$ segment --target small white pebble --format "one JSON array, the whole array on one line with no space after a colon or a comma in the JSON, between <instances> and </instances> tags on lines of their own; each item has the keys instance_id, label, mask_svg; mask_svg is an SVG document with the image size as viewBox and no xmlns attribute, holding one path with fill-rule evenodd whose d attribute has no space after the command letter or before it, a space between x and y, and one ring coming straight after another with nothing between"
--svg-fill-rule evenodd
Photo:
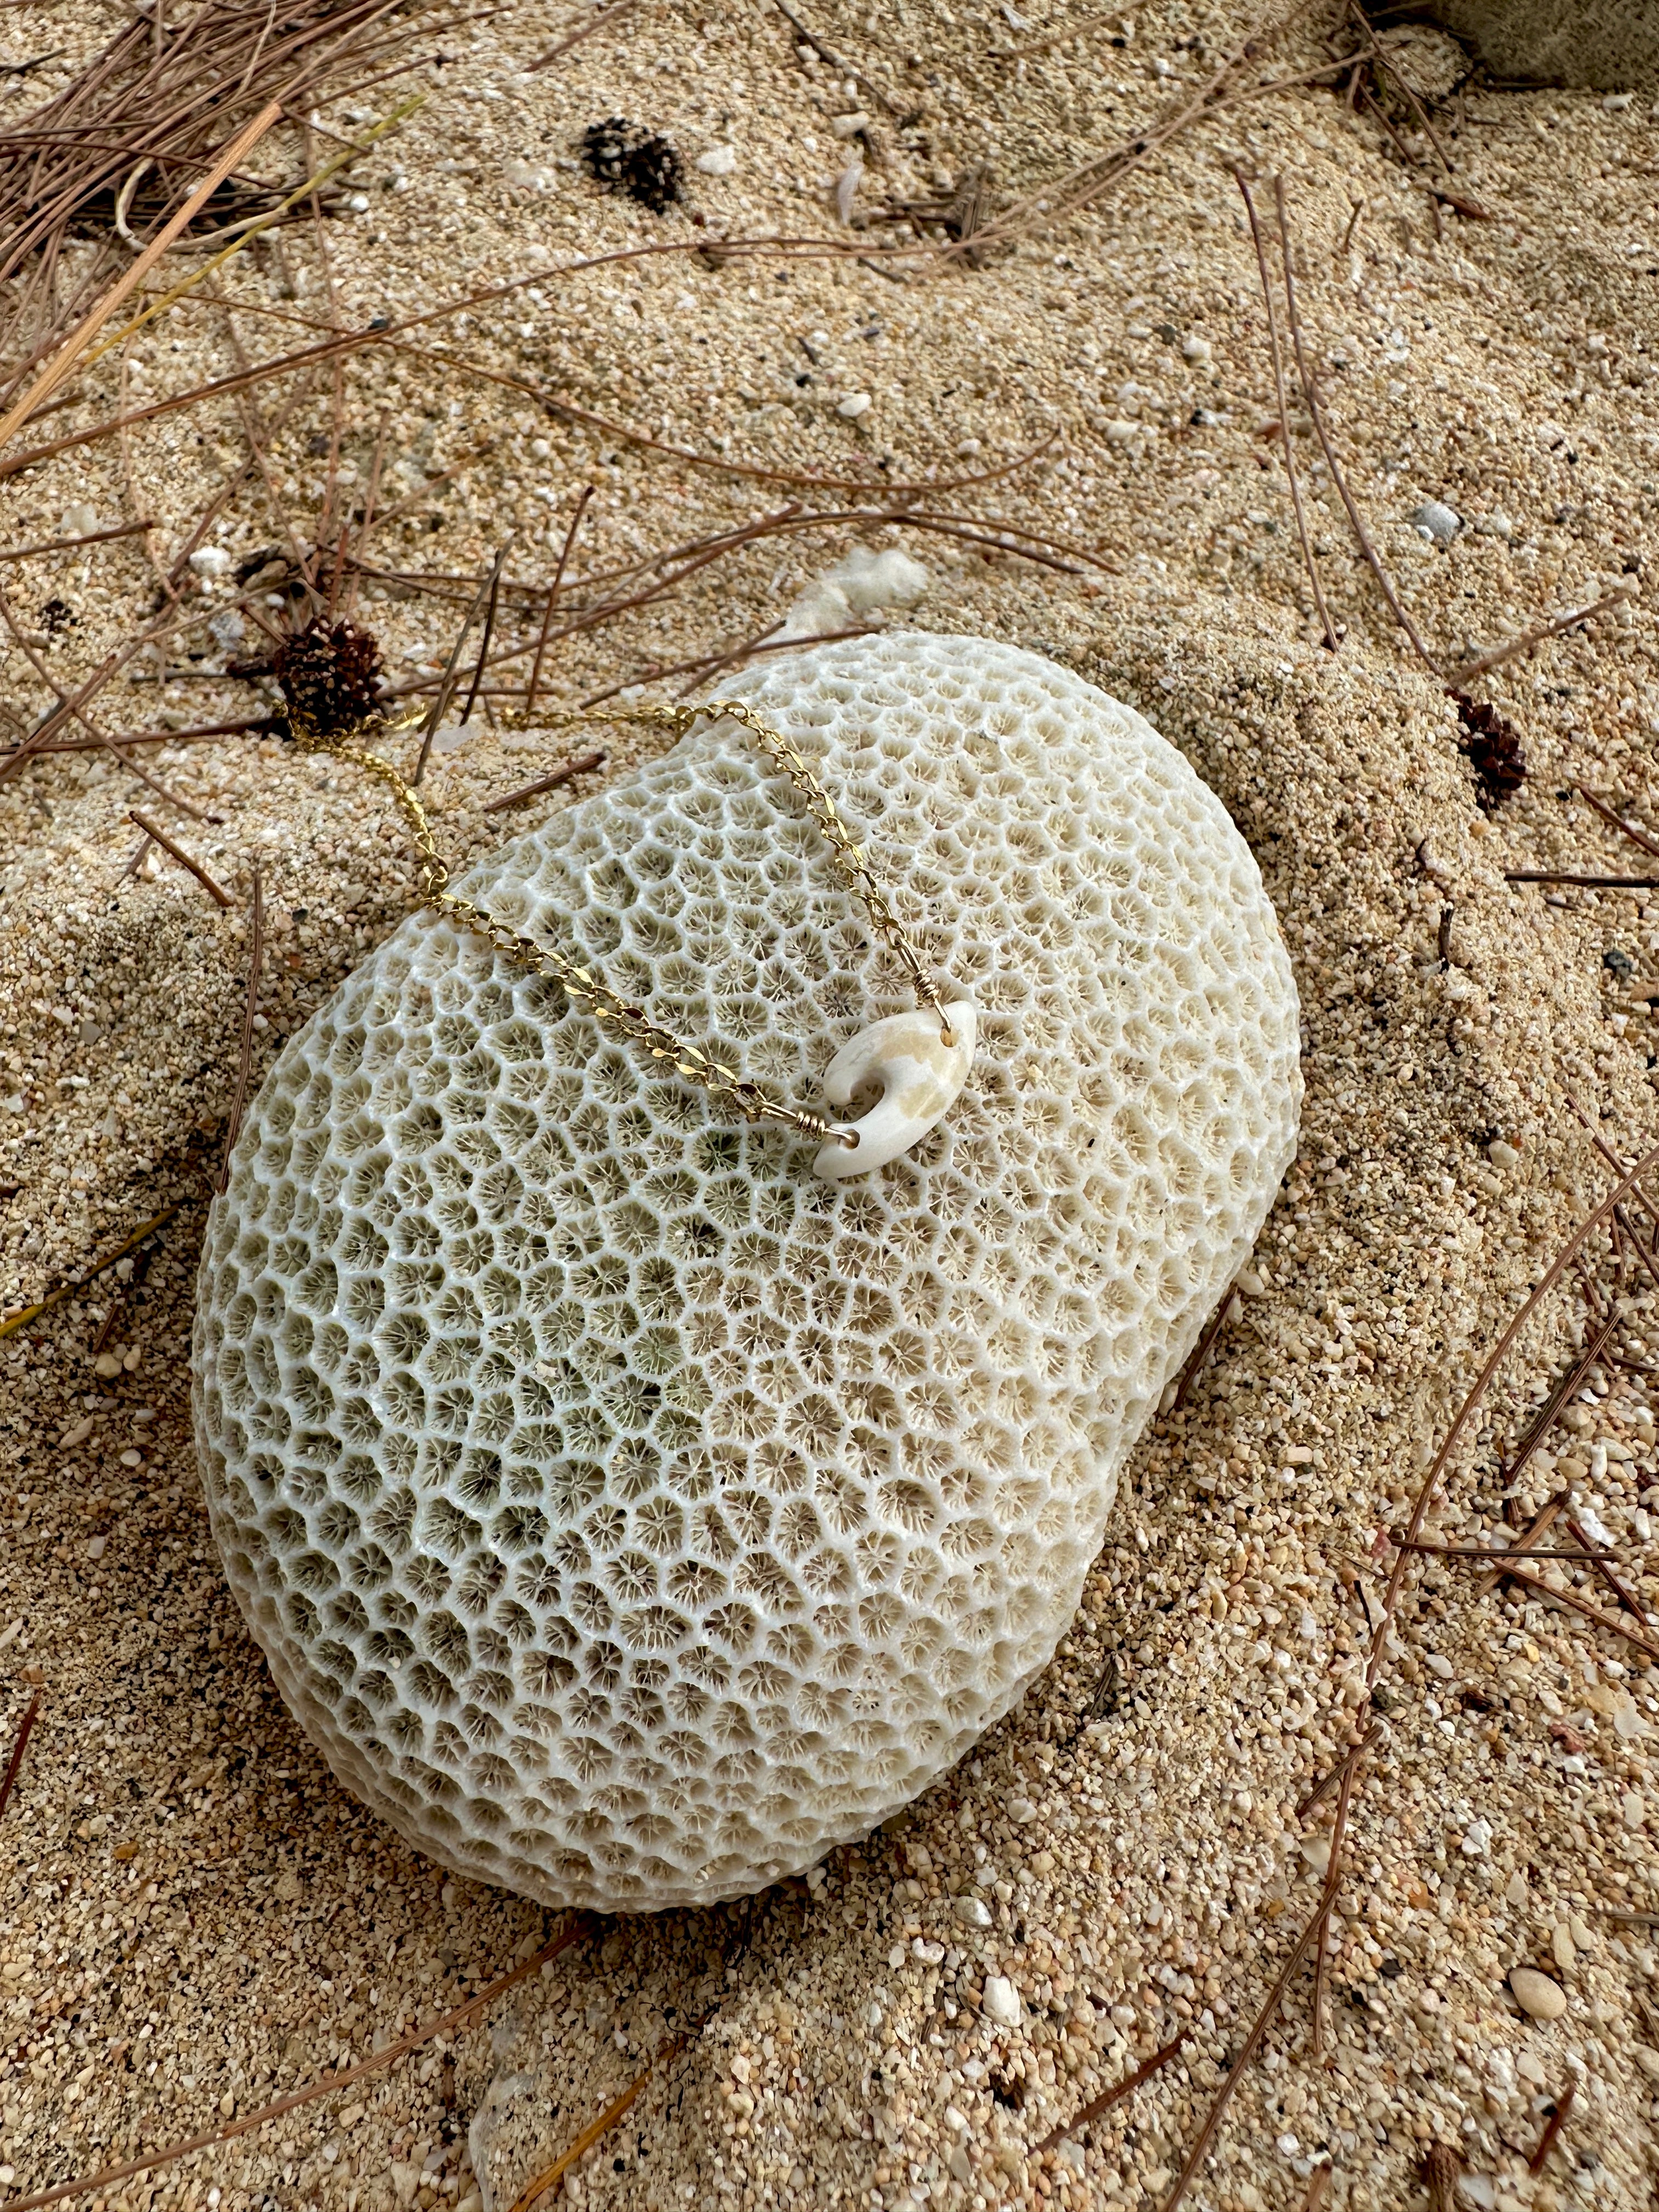
<instances>
[{"instance_id":1,"label":"small white pebble","mask_svg":"<svg viewBox=\"0 0 1659 2212\"><path fill-rule=\"evenodd\" d=\"M1627 109L1632 105L1635 94L1629 91L1606 93L1601 104L1604 110L1610 112L1621 112Z\"/></svg>"},{"instance_id":2,"label":"small white pebble","mask_svg":"<svg viewBox=\"0 0 1659 2212\"><path fill-rule=\"evenodd\" d=\"M209 546L199 548L190 555L188 566L198 576L216 580L226 576L233 565L231 554L222 547Z\"/></svg>"},{"instance_id":3,"label":"small white pebble","mask_svg":"<svg viewBox=\"0 0 1659 2212\"><path fill-rule=\"evenodd\" d=\"M69 506L64 512L60 525L60 535L65 538L84 537L96 531L99 526L96 508L90 504L82 502Z\"/></svg>"},{"instance_id":4,"label":"small white pebble","mask_svg":"<svg viewBox=\"0 0 1659 2212\"><path fill-rule=\"evenodd\" d=\"M1011 1979L1002 1976L989 1976L985 1982L981 2009L984 2016L998 2025L1012 2027L1018 2024L1022 2014L1021 2001L1018 1990Z\"/></svg>"},{"instance_id":5,"label":"small white pebble","mask_svg":"<svg viewBox=\"0 0 1659 2212\"><path fill-rule=\"evenodd\" d=\"M696 166L700 173L714 177L730 176L735 172L738 163L737 149L730 143L719 143L709 148L698 158Z\"/></svg>"},{"instance_id":6,"label":"small white pebble","mask_svg":"<svg viewBox=\"0 0 1659 2212\"><path fill-rule=\"evenodd\" d=\"M1487 1146L1487 1155L1492 1164L1504 1170L1512 1170L1520 1164L1521 1154L1514 1146L1501 1139L1494 1139Z\"/></svg>"},{"instance_id":7,"label":"small white pebble","mask_svg":"<svg viewBox=\"0 0 1659 2212\"><path fill-rule=\"evenodd\" d=\"M1412 517L1413 526L1425 537L1437 543L1448 544L1455 537L1462 526L1462 518L1448 506L1440 501L1430 501L1420 506Z\"/></svg>"},{"instance_id":8,"label":"small white pebble","mask_svg":"<svg viewBox=\"0 0 1659 2212\"><path fill-rule=\"evenodd\" d=\"M1442 1680L1449 1680L1453 1678L1455 1671L1451 1662L1443 1655L1437 1653L1425 1654L1425 1663L1430 1671Z\"/></svg>"},{"instance_id":9,"label":"small white pebble","mask_svg":"<svg viewBox=\"0 0 1659 2212\"><path fill-rule=\"evenodd\" d=\"M1206 365L1212 361L1212 349L1208 342L1200 335L1194 334L1188 337L1182 347L1183 358L1196 365Z\"/></svg>"},{"instance_id":10,"label":"small white pebble","mask_svg":"<svg viewBox=\"0 0 1659 2212\"><path fill-rule=\"evenodd\" d=\"M838 402L836 410L839 416L848 420L860 420L872 406L872 396L866 392L856 392L847 396Z\"/></svg>"},{"instance_id":11,"label":"small white pebble","mask_svg":"<svg viewBox=\"0 0 1659 2212\"><path fill-rule=\"evenodd\" d=\"M842 139L850 139L868 127L871 118L864 111L855 111L850 113L840 115L832 119L831 129L836 137Z\"/></svg>"},{"instance_id":12,"label":"small white pebble","mask_svg":"<svg viewBox=\"0 0 1659 2212\"><path fill-rule=\"evenodd\" d=\"M1521 2008L1534 2019L1548 2021L1560 2018L1567 2008L1567 1998L1559 1985L1541 1972L1529 1967L1516 1967L1509 1975L1510 1986Z\"/></svg>"},{"instance_id":13,"label":"small white pebble","mask_svg":"<svg viewBox=\"0 0 1659 2212\"><path fill-rule=\"evenodd\" d=\"M961 1895L955 1900L955 1910L957 1917L969 1926L981 1929L988 1928L993 1924L993 1916L982 1900L975 1896Z\"/></svg>"}]
</instances>

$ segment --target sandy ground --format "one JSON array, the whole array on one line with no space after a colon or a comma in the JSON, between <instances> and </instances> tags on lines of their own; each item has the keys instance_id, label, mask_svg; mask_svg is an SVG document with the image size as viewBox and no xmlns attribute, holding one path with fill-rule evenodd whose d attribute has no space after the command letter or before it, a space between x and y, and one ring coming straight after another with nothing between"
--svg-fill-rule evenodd
<instances>
[{"instance_id":1,"label":"sandy ground","mask_svg":"<svg viewBox=\"0 0 1659 2212\"><path fill-rule=\"evenodd\" d=\"M757 3L720 13L648 3L544 72L524 65L580 18L513 9L450 33L425 106L361 166L365 209L231 266L235 337L255 357L510 278L534 281L342 372L340 483L383 470L404 515L377 535L358 612L400 682L435 672L471 586L422 596L396 574L476 575L513 532L507 578L546 582L576 490L594 484L575 591L629 562L799 502L891 507L888 492L815 494L799 473L887 486L975 474L1052 438L1037 462L927 510L994 520L1076 542L1102 565L1046 568L912 523L814 525L703 573L659 604L560 646L548 674L557 701L755 638L854 539L902 543L931 568L927 599L906 618L1045 650L1142 708L1219 792L1257 851L1297 966L1308 1030L1304 1148L1255 1257L1246 1295L1186 1403L1145 1438L1073 1631L1021 1709L899 1825L832 1856L820 1880L706 1914L585 1931L480 2020L388 2069L149 2178L100 2192L110 2207L506 2206L658 2057L623 2122L566 2177L571 2204L672 2207L1158 2206L1318 1893L1334 1796L1297 1815L1366 1705L1364 1658L1391 1554L1432 1447L1528 1286L1612 1180L1567 1101L1632 1159L1654 1139L1659 908L1643 894L1509 885L1518 868L1638 875L1652 864L1580 797L1582 787L1659 831L1650 756L1659 728L1655 631L1640 595L1659 501L1650 103L1465 84L1437 109L1462 216L1407 174L1374 119L1301 88L1227 110L1121 184L1094 213L990 252L979 267L882 259L832 198L852 143L832 129L869 94L798 53L782 16ZM277 1699L226 1595L196 1486L185 1346L193 1266L236 1066L247 964L246 903L256 858L268 885L258 1067L404 909L413 880L395 824L372 793L270 739L146 748L146 769L212 821L169 809L95 753L57 753L0 785L0 1310L114 1251L140 1221L179 1206L131 1266L1 1344L0 1752L40 1690L0 1855L0 2203L227 2124L459 2003L559 1932L556 1917L450 1880L387 1835L333 1783ZM1479 1596L1472 1570L1426 1559L1399 1613L1328 1956L1322 2049L1310 1969L1229 2108L1190 2200L1219 2212L1421 2202L1431 2142L1456 2148L1464 2203L1508 2211L1651 2202L1659 2026L1652 1942L1659 1680L1644 1653L1515 1584ZM1168 112L1243 34L1237 11L1155 3L1075 45L999 62L1069 19L1046 0L1014 10L817 6L812 23L898 114L872 112L854 216L987 166L1005 204ZM226 401L167 416L6 480L6 544L152 517L149 536L0 568L21 635L57 683L137 632L196 517L248 456L244 422ZM1451 1461L1425 1534L1474 1544L1560 1493L1616 1545L1627 1586L1658 1606L1652 1377L1659 1315L1630 1276L1621 1329L1506 1501L1499 1460L1584 1338L1589 1296L1570 1275ZM1511 662L1477 688L1518 725L1532 769L1521 793L1489 817L1441 686L1414 663L1361 562L1298 411L1291 418L1337 653L1319 646L1288 500L1255 264L1228 162L1288 181L1308 336L1328 416L1382 557L1448 667L1559 611L1626 591L1617 611ZM256 393L270 486L250 471L208 541L240 560L319 528L331 421L331 370ZM179 308L87 378L52 436L235 363L224 313ZM258 710L200 630L101 696L104 727L185 729ZM488 726L440 762L432 782L447 849L500 834L482 808L579 746ZM688 203L659 217L600 191L575 166L582 129L614 113L665 131L689 162ZM158 811L234 902L222 910L154 851L132 876L132 806ZM836 235L870 257L781 264L705 250L722 235ZM43 9L66 53L14 94L9 119L108 34L112 11ZM1176 2033L1178 2059L1101 2119L1037 2149ZM49 703L18 644L0 672L12 732ZM700 466L537 405L533 391L720 465ZM1508 1976L1542 1969L1565 1998L1553 2021L1521 2012ZM1293 75L1329 50L1291 38L1258 74ZM1542 2173L1525 2170L1551 2110L1576 2093ZM1464 518L1449 544L1410 519L1426 500ZM1010 1980L1018 2025L981 2010L988 1977ZM558 274L572 260L648 246L672 252ZM532 603L504 594L503 635L529 635ZM1533 1564L1611 1610L1585 1571Z\"/></svg>"}]
</instances>

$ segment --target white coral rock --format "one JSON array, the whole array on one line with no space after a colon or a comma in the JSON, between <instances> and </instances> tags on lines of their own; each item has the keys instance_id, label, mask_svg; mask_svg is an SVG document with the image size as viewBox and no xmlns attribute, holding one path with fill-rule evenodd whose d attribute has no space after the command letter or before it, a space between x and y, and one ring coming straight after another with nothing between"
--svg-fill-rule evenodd
<instances>
[{"instance_id":1,"label":"white coral rock","mask_svg":"<svg viewBox=\"0 0 1659 2212\"><path fill-rule=\"evenodd\" d=\"M1254 860L1216 799L1142 718L1042 658L986 641L909 634L851 641L774 661L730 683L808 751L947 986L979 1008L980 1048L967 1088L917 1151L872 1176L832 1185L812 1175L810 1143L743 1124L599 1031L559 991L430 915L411 917L283 1050L246 1124L204 1250L196 1343L197 1425L211 1519L234 1589L289 1705L344 1783L455 1871L553 1902L629 1910L712 1901L808 1868L910 1800L1016 1702L1071 1620L1129 1447L1254 1241L1296 1143L1297 1008L1288 963ZM804 1103L847 1036L912 1001L789 787L733 726L713 720L641 773L567 811L472 871L462 888L503 921L570 948L677 1030Z\"/></svg>"}]
</instances>

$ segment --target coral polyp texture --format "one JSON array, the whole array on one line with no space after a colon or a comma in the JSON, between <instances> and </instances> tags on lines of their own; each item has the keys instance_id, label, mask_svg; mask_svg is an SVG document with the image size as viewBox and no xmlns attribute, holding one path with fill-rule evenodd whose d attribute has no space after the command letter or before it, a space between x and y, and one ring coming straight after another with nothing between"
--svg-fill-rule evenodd
<instances>
[{"instance_id":1,"label":"coral polyp texture","mask_svg":"<svg viewBox=\"0 0 1659 2212\"><path fill-rule=\"evenodd\" d=\"M1057 665L988 641L909 633L820 647L729 684L807 753L944 985L978 1009L978 1051L965 1090L914 1152L861 1179L817 1177L810 1138L742 1123L576 1012L560 989L429 914L409 919L282 1050L238 1143L203 1255L196 1350L198 1432L212 1522L236 1596L290 1706L341 1779L415 1844L458 1872L555 1903L627 1910L712 1902L803 1869L912 1799L1017 1701L1072 1619L1127 1450L1253 1243L1294 1148L1300 1088L1295 987L1256 865L1217 799L1146 721ZM848 1037L915 1002L790 785L732 722L707 720L669 755L476 866L459 887L501 921L574 951L667 1025L804 1105Z\"/></svg>"}]
</instances>

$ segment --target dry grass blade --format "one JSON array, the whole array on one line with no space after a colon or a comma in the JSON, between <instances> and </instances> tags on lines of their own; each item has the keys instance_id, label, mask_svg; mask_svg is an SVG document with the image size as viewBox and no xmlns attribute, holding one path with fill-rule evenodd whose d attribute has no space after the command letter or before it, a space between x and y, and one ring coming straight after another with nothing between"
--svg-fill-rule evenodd
<instances>
[{"instance_id":1,"label":"dry grass blade","mask_svg":"<svg viewBox=\"0 0 1659 2212\"><path fill-rule=\"evenodd\" d=\"M81 738L51 741L35 747L12 746L0 750L0 763L9 759L15 753L27 750L32 757L104 749L107 745L116 746L185 744L213 741L234 735L270 732L277 726L276 717L262 715L221 723L191 726L180 730L113 732L106 738Z\"/></svg>"},{"instance_id":2,"label":"dry grass blade","mask_svg":"<svg viewBox=\"0 0 1659 2212\"><path fill-rule=\"evenodd\" d=\"M216 822L221 819L161 784L148 770L120 753L113 741L89 717L80 701L65 694L20 629L5 593L0 590L0 619L42 683L53 693L58 703L55 712L6 757L38 750L41 731L64 714L73 714L87 732L88 743L112 753L125 769L161 799L198 822Z\"/></svg>"},{"instance_id":3,"label":"dry grass blade","mask_svg":"<svg viewBox=\"0 0 1659 2212\"><path fill-rule=\"evenodd\" d=\"M40 1693L37 1689L29 1700L3 1772L0 1777L0 1818L3 1816L15 1783L38 1714L40 1704Z\"/></svg>"},{"instance_id":4,"label":"dry grass blade","mask_svg":"<svg viewBox=\"0 0 1659 2212\"><path fill-rule=\"evenodd\" d=\"M1153 2077L1175 2058L1188 2039L1184 2030L1127 2077L1091 2101L1070 2121L1056 2126L1031 2149L1036 2156L1054 2149L1062 2142L1081 2130Z\"/></svg>"},{"instance_id":5,"label":"dry grass blade","mask_svg":"<svg viewBox=\"0 0 1659 2212\"><path fill-rule=\"evenodd\" d=\"M1589 1563L1624 1609L1629 1612L1644 1626L1651 1626L1650 1616L1618 1576L1612 1559L1606 1549L1593 1540L1577 1518L1569 1516L1567 1521L1569 1530L1583 1549L1576 1557Z\"/></svg>"},{"instance_id":6,"label":"dry grass blade","mask_svg":"<svg viewBox=\"0 0 1659 2212\"><path fill-rule=\"evenodd\" d=\"M1528 2161L1528 2172L1535 2177L1541 2172L1565 2125L1576 2098L1577 2083L1571 2081L1551 2112L1535 2149Z\"/></svg>"},{"instance_id":7,"label":"dry grass blade","mask_svg":"<svg viewBox=\"0 0 1659 2212\"><path fill-rule=\"evenodd\" d=\"M526 696L525 712L526 720L533 715L550 623L568 562L586 507L594 495L595 488L590 482L580 491L562 546L553 581L549 587Z\"/></svg>"},{"instance_id":8,"label":"dry grass blade","mask_svg":"<svg viewBox=\"0 0 1659 2212\"><path fill-rule=\"evenodd\" d=\"M1232 173L1244 202L1255 253L1267 320L1285 464L1300 543L1327 649L1335 651L1339 641L1331 619L1308 529L1290 422L1277 313L1255 204L1242 170L1234 167Z\"/></svg>"},{"instance_id":9,"label":"dry grass blade","mask_svg":"<svg viewBox=\"0 0 1659 2212\"><path fill-rule=\"evenodd\" d=\"M635 687L688 675L698 681L722 668L749 659L775 653L803 650L820 644L865 636L872 634L868 625L782 640L756 640L714 654L700 656L681 663L653 665L581 699L579 706L583 712ZM696 680L687 689L696 688Z\"/></svg>"},{"instance_id":10,"label":"dry grass blade","mask_svg":"<svg viewBox=\"0 0 1659 2212\"><path fill-rule=\"evenodd\" d=\"M418 755L410 781L415 786L421 784L434 738L453 693L459 657L471 626L483 605L491 586L488 578L477 592L459 629L432 703L422 726Z\"/></svg>"},{"instance_id":11,"label":"dry grass blade","mask_svg":"<svg viewBox=\"0 0 1659 2212\"><path fill-rule=\"evenodd\" d=\"M1629 594L1622 590L1607 595L1593 604L1569 612L1535 627L1461 668L1450 680L1456 688L1465 688L1471 680L1499 666L1553 637L1629 602Z\"/></svg>"},{"instance_id":12,"label":"dry grass blade","mask_svg":"<svg viewBox=\"0 0 1659 2212\"><path fill-rule=\"evenodd\" d=\"M156 526L152 520L144 520L113 526L77 537L63 538L22 545L0 549L0 563L33 556L64 553L84 546L143 534Z\"/></svg>"},{"instance_id":13,"label":"dry grass blade","mask_svg":"<svg viewBox=\"0 0 1659 2212\"><path fill-rule=\"evenodd\" d=\"M1178 1410L1184 1403L1188 1389L1202 1367L1238 1298L1237 1289L1234 1286L1230 1288L1200 1337L1198 1343L1182 1371L1170 1410Z\"/></svg>"},{"instance_id":14,"label":"dry grass blade","mask_svg":"<svg viewBox=\"0 0 1659 2212\"><path fill-rule=\"evenodd\" d=\"M82 1274L67 1279L41 1299L0 1321L0 1340L9 1337L81 1291L133 1250L179 1213L179 1208L176 1204L138 1226L118 1249Z\"/></svg>"},{"instance_id":15,"label":"dry grass blade","mask_svg":"<svg viewBox=\"0 0 1659 2212\"><path fill-rule=\"evenodd\" d=\"M1515 1565L1504 1569L1506 1577L1537 1594L1540 1597L1570 1609L1613 1636L1659 1659L1659 1640L1630 1627L1616 1615L1607 1614L1579 1597L1575 1591L1553 1585Z\"/></svg>"},{"instance_id":16,"label":"dry grass blade","mask_svg":"<svg viewBox=\"0 0 1659 2212\"><path fill-rule=\"evenodd\" d=\"M240 1127L251 1073L264 950L264 908L262 872L256 863L252 872L250 917L249 973L237 1076L226 1133L223 1161L216 1185L222 1194L228 1184L231 1157Z\"/></svg>"},{"instance_id":17,"label":"dry grass blade","mask_svg":"<svg viewBox=\"0 0 1659 2212\"><path fill-rule=\"evenodd\" d=\"M603 765L608 756L602 750L598 750L573 761L527 785L486 804L482 811L485 815L503 811L526 800L560 787L577 775L592 771Z\"/></svg>"},{"instance_id":18,"label":"dry grass blade","mask_svg":"<svg viewBox=\"0 0 1659 2212\"><path fill-rule=\"evenodd\" d=\"M70 2197L107 2191L117 2183L252 2133L289 2112L333 2094L364 2076L382 2070L435 2038L451 2033L588 1933L591 1923L580 1915L558 1937L453 2010L415 2029L380 2051L217 2130L91 2175L67 2182L31 2197L10 2201L5 2212L36 2212Z\"/></svg>"},{"instance_id":19,"label":"dry grass blade","mask_svg":"<svg viewBox=\"0 0 1659 2212\"><path fill-rule=\"evenodd\" d=\"M1647 1152L1570 1237L1557 1256L1503 1331L1425 1474L1405 1534L1410 1541L1419 1539L1431 1498L1447 1464L1498 1370L1528 1319L1557 1284L1589 1238L1610 1220L1616 1207L1659 1163L1659 1146ZM1399 1602L1411 1554L1397 1550L1386 1591L1382 1620L1375 1633L1366 1676L1368 1688L1375 1688L1380 1671L1387 1635ZM1510 1571L1518 1581L1531 1581L1518 1568ZM1538 1584L1550 1596L1560 1595Z\"/></svg>"},{"instance_id":20,"label":"dry grass blade","mask_svg":"<svg viewBox=\"0 0 1659 2212\"><path fill-rule=\"evenodd\" d=\"M1394 615L1421 660L1438 678L1443 674L1400 599L1376 549L1351 491L1326 425L1315 381L1307 360L1294 280L1291 243L1286 198L1282 175L1275 179L1275 201L1281 247L1289 324L1298 380L1329 472L1364 554Z\"/></svg>"},{"instance_id":21,"label":"dry grass blade","mask_svg":"<svg viewBox=\"0 0 1659 2212\"><path fill-rule=\"evenodd\" d=\"M1022 46L991 50L990 59L1010 61L1036 57L1111 23L1127 23L1146 3L1146 0L1128 0L1128 4L1093 15Z\"/></svg>"},{"instance_id":22,"label":"dry grass blade","mask_svg":"<svg viewBox=\"0 0 1659 2212\"><path fill-rule=\"evenodd\" d=\"M71 373L106 321L138 286L216 190L281 117L281 103L272 100L227 145L195 191L122 276L87 315L29 388L0 422L0 448L3 448L34 411Z\"/></svg>"},{"instance_id":23,"label":"dry grass blade","mask_svg":"<svg viewBox=\"0 0 1659 2212\"><path fill-rule=\"evenodd\" d=\"M1600 889L1650 890L1659 887L1659 878L1607 876L1549 871L1505 872L1505 882Z\"/></svg>"},{"instance_id":24,"label":"dry grass blade","mask_svg":"<svg viewBox=\"0 0 1659 2212\"><path fill-rule=\"evenodd\" d=\"M884 89L835 52L797 15L785 0L774 0L774 4L790 24L800 41L809 46L820 60L840 76L849 79L887 115L894 118L901 112Z\"/></svg>"},{"instance_id":25,"label":"dry grass blade","mask_svg":"<svg viewBox=\"0 0 1659 2212\"><path fill-rule=\"evenodd\" d=\"M1340 1882L1340 1845L1346 1829L1358 1763L1356 1759L1345 1771L1334 1829L1327 1874L1315 1913L1304 1926L1213 2101L1164 2203L1164 2212L1176 2212L1188 2193L1237 2087L1255 2058L1292 1981L1315 1941L1322 1942Z\"/></svg>"},{"instance_id":26,"label":"dry grass blade","mask_svg":"<svg viewBox=\"0 0 1659 2212\"><path fill-rule=\"evenodd\" d=\"M1581 784L1577 787L1582 797L1613 828L1652 856L1659 859L1659 842L1625 819L1595 793Z\"/></svg>"},{"instance_id":27,"label":"dry grass blade","mask_svg":"<svg viewBox=\"0 0 1659 2212\"><path fill-rule=\"evenodd\" d=\"M1310 9L1313 0L1302 0L1276 20L1266 19L1231 52L1194 96L1146 131L1120 143L1017 204L978 232L971 244L975 251L1007 238L1031 234L1040 216L1046 228L1090 204L1193 125L1231 103L1227 90L1238 70L1274 46ZM1334 74L1346 64L1336 62L1281 82L1284 88ZM1282 88L1277 83L1243 88L1235 97L1252 100ZM963 243L940 249L946 255L961 255L968 250Z\"/></svg>"},{"instance_id":28,"label":"dry grass blade","mask_svg":"<svg viewBox=\"0 0 1659 2212\"><path fill-rule=\"evenodd\" d=\"M510 2212L524 2212L555 2187L569 2168L628 2112L658 2068L671 2063L685 2044L685 2036L675 2037L659 2051L637 2078L592 2121L552 2164L532 2179L514 2199ZM17 2212L27 2212L27 2208L17 2208Z\"/></svg>"},{"instance_id":29,"label":"dry grass blade","mask_svg":"<svg viewBox=\"0 0 1659 2212\"><path fill-rule=\"evenodd\" d=\"M489 580L487 605L478 653L465 702L459 718L459 726L465 726L477 696L496 617L502 573L511 543L510 536L498 553Z\"/></svg>"},{"instance_id":30,"label":"dry grass blade","mask_svg":"<svg viewBox=\"0 0 1659 2212\"><path fill-rule=\"evenodd\" d=\"M550 65L598 33L612 27L637 8L641 0L613 0L613 4L563 38L529 65L529 73L534 73Z\"/></svg>"},{"instance_id":31,"label":"dry grass blade","mask_svg":"<svg viewBox=\"0 0 1659 2212\"><path fill-rule=\"evenodd\" d=\"M234 903L233 900L199 863L157 825L136 810L129 810L129 818L199 882L223 910L228 910Z\"/></svg>"},{"instance_id":32,"label":"dry grass blade","mask_svg":"<svg viewBox=\"0 0 1659 2212\"><path fill-rule=\"evenodd\" d=\"M1510 1487L1551 1431L1568 1401L1581 1389L1591 1367L1595 1365L1621 1318L1617 1307L1600 1328L1578 1359L1569 1368L1549 1394L1512 1460L1504 1469L1505 1485Z\"/></svg>"}]
</instances>

